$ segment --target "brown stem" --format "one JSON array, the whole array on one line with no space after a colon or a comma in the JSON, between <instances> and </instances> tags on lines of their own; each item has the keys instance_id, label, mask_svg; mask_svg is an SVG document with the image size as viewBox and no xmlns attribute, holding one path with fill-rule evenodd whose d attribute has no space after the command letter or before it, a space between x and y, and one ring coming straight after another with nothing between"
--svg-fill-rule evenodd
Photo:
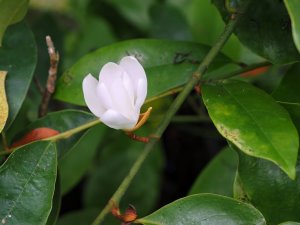
<instances>
[{"instance_id":1,"label":"brown stem","mask_svg":"<svg viewBox=\"0 0 300 225\"><path fill-rule=\"evenodd\" d=\"M50 59L50 67L48 73L48 79L46 85L46 87L44 91L43 96L39 109L39 117L43 117L47 114L49 102L53 93L54 94L57 75L57 69L59 60L59 56L58 52L55 51L55 48L50 36L46 36L46 42L48 47L48 51Z\"/></svg>"}]
</instances>

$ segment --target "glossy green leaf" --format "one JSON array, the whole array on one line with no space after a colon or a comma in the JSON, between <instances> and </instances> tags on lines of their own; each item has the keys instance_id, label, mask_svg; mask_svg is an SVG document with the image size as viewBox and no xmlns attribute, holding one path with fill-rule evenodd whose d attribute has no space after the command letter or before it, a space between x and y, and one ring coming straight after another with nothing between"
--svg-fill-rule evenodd
<instances>
[{"instance_id":1,"label":"glossy green leaf","mask_svg":"<svg viewBox=\"0 0 300 225\"><path fill-rule=\"evenodd\" d=\"M85 174L89 170L93 164L93 161L100 142L101 142L104 137L104 132L107 130L106 127L100 124L100 125L93 127L83 134L73 147L68 152L59 162L59 168L61 179L61 183L62 195L66 194L70 189L76 185Z\"/></svg>"},{"instance_id":2,"label":"glossy green leaf","mask_svg":"<svg viewBox=\"0 0 300 225\"><path fill-rule=\"evenodd\" d=\"M165 206L153 213L143 218L137 220L137 222L146 225L165 225L200 224L218 225L223 224L229 225L244 224L262 225L266 223L261 213L252 206L227 197L210 194L196 194L198 195L193 195L180 199Z\"/></svg>"},{"instance_id":3,"label":"glossy green leaf","mask_svg":"<svg viewBox=\"0 0 300 225\"><path fill-rule=\"evenodd\" d=\"M237 156L235 152L229 148L226 148L220 152L205 168L200 174L194 183L188 195L200 193L211 193L223 195L230 197L234 196L233 195L233 184L236 173L237 168L238 160ZM220 171L222 171L222 176L220 176Z\"/></svg>"},{"instance_id":4,"label":"glossy green leaf","mask_svg":"<svg viewBox=\"0 0 300 225\"><path fill-rule=\"evenodd\" d=\"M22 20L26 13L28 8L29 0L1 0L0 3L0 46L1 48L3 36L5 32L5 31L9 25L16 23Z\"/></svg>"},{"instance_id":5,"label":"glossy green leaf","mask_svg":"<svg viewBox=\"0 0 300 225\"><path fill-rule=\"evenodd\" d=\"M300 6L300 2L297 0L284 0L285 5L287 9L291 20L292 26L292 31L294 42L299 52L300 52L300 12L299 10Z\"/></svg>"},{"instance_id":6,"label":"glossy green leaf","mask_svg":"<svg viewBox=\"0 0 300 225\"><path fill-rule=\"evenodd\" d=\"M92 123L98 119L91 114L83 111L75 110L66 110L62 111L59 111L48 114L44 117L35 121L23 130L15 139L16 141L20 138L25 134L30 131L36 128L45 127L50 128L56 130L60 132L60 134L71 135L74 130L84 128L87 124ZM73 145L77 142L82 133L78 133L66 139L59 140L57 144L57 149L59 158L60 158L71 149Z\"/></svg>"},{"instance_id":7,"label":"glossy green leaf","mask_svg":"<svg viewBox=\"0 0 300 225\"><path fill-rule=\"evenodd\" d=\"M278 101L282 103L299 104L300 104L300 88L299 90L300 78L299 74L300 72L300 63L296 63L287 71L280 84L277 88L272 94L273 97Z\"/></svg>"},{"instance_id":8,"label":"glossy green leaf","mask_svg":"<svg viewBox=\"0 0 300 225\"><path fill-rule=\"evenodd\" d=\"M10 155L6 162L0 167L0 220L2 224L8 224L41 225L46 224L52 205L52 198L54 193L57 168L57 158L55 146L52 142L37 142L18 149Z\"/></svg>"},{"instance_id":9,"label":"glossy green leaf","mask_svg":"<svg viewBox=\"0 0 300 225\"><path fill-rule=\"evenodd\" d=\"M273 63L278 64L290 63L291 62L300 61L300 55L293 41L292 33L290 25L290 18L283 2L284 1L264 0L258 1L250 1L250 3L247 11L242 13L243 17L235 31L235 33L242 43L253 51L269 60ZM225 21L229 21L230 15L225 7L224 0L213 0L214 4L216 5Z\"/></svg>"},{"instance_id":10,"label":"glossy green leaf","mask_svg":"<svg viewBox=\"0 0 300 225\"><path fill-rule=\"evenodd\" d=\"M55 225L57 221L60 212L61 204L61 182L60 175L58 174L56 179L55 190L52 202L52 207L51 212L48 218L46 225Z\"/></svg>"},{"instance_id":11,"label":"glossy green leaf","mask_svg":"<svg viewBox=\"0 0 300 225\"><path fill-rule=\"evenodd\" d=\"M83 57L61 76L58 82L57 89L55 97L60 100L79 105L85 105L82 90L82 81L86 75L90 73L98 78L99 71L103 65L110 61L117 62L123 57L127 55L133 55L137 57L146 70L148 81L148 93L147 98L150 99L167 91L180 86L187 82L197 67L197 63L201 61L210 48L208 46L186 42L160 40L142 39L137 40L132 40L121 42L101 48ZM225 56L220 54L209 68L208 75L217 75L213 72L226 64L230 64L230 59ZM224 71L218 70L218 73L224 74Z\"/></svg>"},{"instance_id":12,"label":"glossy green leaf","mask_svg":"<svg viewBox=\"0 0 300 225\"><path fill-rule=\"evenodd\" d=\"M209 114L219 132L227 139L236 145L242 151L250 155L270 160L277 164L283 170L293 179L295 178L295 167L299 145L298 134L296 129L287 111L273 100L268 94L248 83L237 81L225 81L221 82L206 84L202 86L203 99Z\"/></svg>"},{"instance_id":13,"label":"glossy green leaf","mask_svg":"<svg viewBox=\"0 0 300 225\"><path fill-rule=\"evenodd\" d=\"M23 23L18 23L8 28L4 36L3 44L0 50L0 70L8 71L8 74L6 82L6 86L7 98L9 106L9 117L5 128L7 129L15 118L18 112L19 111L27 93L30 84L32 79L34 70L37 62L37 51L33 35L27 26Z\"/></svg>"},{"instance_id":14,"label":"glossy green leaf","mask_svg":"<svg viewBox=\"0 0 300 225\"><path fill-rule=\"evenodd\" d=\"M290 220L300 222L300 163L299 158L297 164L297 175L295 180L292 180L275 165L271 162L263 159L254 158L239 151L239 159L238 174L239 176L238 189L243 192L244 197L243 198L251 202L256 208L262 212L266 219L268 224L272 225L276 225L279 223Z\"/></svg>"},{"instance_id":15,"label":"glossy green leaf","mask_svg":"<svg viewBox=\"0 0 300 225\"><path fill-rule=\"evenodd\" d=\"M102 143L101 153L95 169L87 180L84 196L84 203L85 207L102 209L111 197L120 184L124 177L128 175L129 170L144 148L144 143L137 142L130 139L122 132L110 132L110 136L105 138L106 142ZM159 195L159 188L162 170L162 153L159 145L156 146L143 164L133 182L132 182L121 203L121 208L127 208L129 203L133 205L138 209L139 216L144 215L154 208L157 202Z\"/></svg>"}]
</instances>

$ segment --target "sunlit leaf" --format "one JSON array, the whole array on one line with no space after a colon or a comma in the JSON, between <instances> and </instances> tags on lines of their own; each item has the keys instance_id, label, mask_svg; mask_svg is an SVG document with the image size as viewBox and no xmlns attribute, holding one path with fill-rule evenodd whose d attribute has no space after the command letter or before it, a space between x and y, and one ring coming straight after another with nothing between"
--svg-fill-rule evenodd
<instances>
[{"instance_id":1,"label":"sunlit leaf","mask_svg":"<svg viewBox=\"0 0 300 225\"><path fill-rule=\"evenodd\" d=\"M300 52L300 12L299 10L300 6L300 2L297 0L284 0L285 5L288 11L289 15L291 19L292 31L294 42L299 52Z\"/></svg>"},{"instance_id":2,"label":"sunlit leaf","mask_svg":"<svg viewBox=\"0 0 300 225\"><path fill-rule=\"evenodd\" d=\"M247 83L238 81L225 81L222 82L206 84L202 86L203 99L209 114L219 132L227 139L233 143L241 150L249 155L270 160L276 164L281 168L293 179L295 178L295 166L298 154L299 140L297 131L287 111L281 106L270 96L261 90Z\"/></svg>"},{"instance_id":3,"label":"sunlit leaf","mask_svg":"<svg viewBox=\"0 0 300 225\"><path fill-rule=\"evenodd\" d=\"M22 20L26 13L28 8L29 0L1 0L0 3L0 48L2 44L2 39L5 32L5 31L9 25L16 23Z\"/></svg>"}]
</instances>

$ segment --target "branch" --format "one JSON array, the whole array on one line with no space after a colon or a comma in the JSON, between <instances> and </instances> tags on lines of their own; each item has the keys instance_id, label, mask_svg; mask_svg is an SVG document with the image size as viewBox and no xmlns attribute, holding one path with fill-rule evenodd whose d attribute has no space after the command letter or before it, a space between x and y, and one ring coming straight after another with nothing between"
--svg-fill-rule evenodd
<instances>
[{"instance_id":1,"label":"branch","mask_svg":"<svg viewBox=\"0 0 300 225\"><path fill-rule=\"evenodd\" d=\"M157 138L150 139L149 143L145 147L143 151L135 162L130 170L128 175L124 179L105 207L100 213L91 225L98 225L102 223L105 217L109 212L112 208L112 202L118 204L128 188L131 182L139 170L144 161L155 145L158 140L162 135L165 130L178 110L189 94L193 89L200 81L203 75L213 60L217 55L226 42L233 32L241 17L243 13L239 13L236 17L232 18L227 24L223 32L215 44L210 50L199 66L197 70L193 73L191 78L187 84L184 87L181 93L177 97L172 104L166 114L162 122L155 132L152 136ZM242 11L244 12L249 2L247 0Z\"/></svg>"},{"instance_id":2,"label":"branch","mask_svg":"<svg viewBox=\"0 0 300 225\"><path fill-rule=\"evenodd\" d=\"M46 36L46 42L48 47L48 51L50 59L50 67L48 71L48 78L45 90L44 91L43 97L39 108L39 117L43 117L47 114L49 102L53 93L54 94L57 75L57 69L59 60L59 56L58 52L55 52L55 48L50 36Z\"/></svg>"}]
</instances>

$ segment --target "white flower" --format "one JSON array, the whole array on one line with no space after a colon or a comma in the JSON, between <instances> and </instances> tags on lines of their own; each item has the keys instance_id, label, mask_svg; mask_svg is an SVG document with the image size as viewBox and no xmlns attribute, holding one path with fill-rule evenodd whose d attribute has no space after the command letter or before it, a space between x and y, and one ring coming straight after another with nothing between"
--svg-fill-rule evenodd
<instances>
[{"instance_id":1,"label":"white flower","mask_svg":"<svg viewBox=\"0 0 300 225\"><path fill-rule=\"evenodd\" d=\"M86 103L91 112L100 119L103 123L112 128L117 129L129 130L135 127L139 119L140 109L144 102L147 94L147 78L144 70L142 66L134 56L127 56L122 58L119 64L111 62L104 65L101 70L99 76L99 81L89 74L85 77L82 84L84 97Z\"/></svg>"}]
</instances>

